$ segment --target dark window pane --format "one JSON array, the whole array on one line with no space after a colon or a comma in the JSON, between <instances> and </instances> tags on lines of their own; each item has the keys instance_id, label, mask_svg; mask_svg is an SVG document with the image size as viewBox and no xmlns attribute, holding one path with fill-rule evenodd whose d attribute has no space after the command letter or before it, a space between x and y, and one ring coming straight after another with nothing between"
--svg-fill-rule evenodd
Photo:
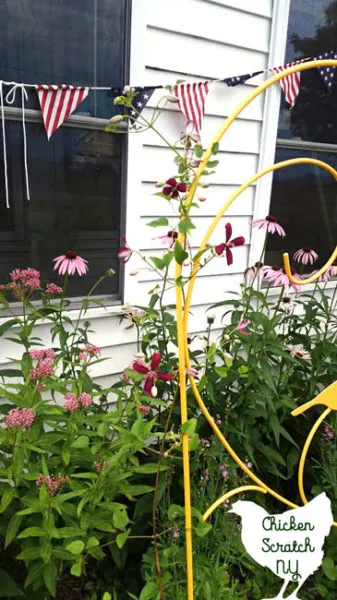
<instances>
[{"instance_id":1,"label":"dark window pane","mask_svg":"<svg viewBox=\"0 0 337 600\"><path fill-rule=\"evenodd\" d=\"M44 281L60 283L61 279L54 275L52 268L52 259L68 250L74 250L88 261L90 271L86 277L72 277L69 286L69 296L76 296L85 294L98 277L111 266L117 271L116 277L108 280L97 290L98 294L118 293L118 263L116 258L119 241L120 203L120 176L121 136L113 136L104 132L62 127L52 141L48 142L42 124L27 124L28 162L31 196L30 202L26 201L24 179L22 133L22 123L6 121L8 172L11 209L6 209L5 201L2 147L0 154L0 282L7 281L9 271L14 268L31 266L41 270Z\"/></svg>"},{"instance_id":2,"label":"dark window pane","mask_svg":"<svg viewBox=\"0 0 337 600\"><path fill-rule=\"evenodd\" d=\"M291 111L282 96L282 105L280 115L278 138L295 138L303 140L337 144L337 123L336 119L337 103L337 75L334 88L329 94L320 76L316 69L301 72L301 88L294 107ZM335 0L291 0L287 41L286 62L306 57L317 57L324 52L337 49L337 4Z\"/></svg>"},{"instance_id":3,"label":"dark window pane","mask_svg":"<svg viewBox=\"0 0 337 600\"><path fill-rule=\"evenodd\" d=\"M54 84L66 83L78 85L107 86L123 86L125 30L126 8L129 2L125 0L1 0L0 5L0 47L2 78L7 81ZM83 102L76 112L101 117L109 116L112 111L112 101L108 92L92 92ZM32 89L29 93L29 108L39 108L36 92Z\"/></svg>"},{"instance_id":4,"label":"dark window pane","mask_svg":"<svg viewBox=\"0 0 337 600\"><path fill-rule=\"evenodd\" d=\"M268 244L265 260L266 264L282 265L282 255L285 250L292 256L297 249L307 246L312 247L319 255L319 260L315 266L321 267L329 257L336 245L337 235L337 200L336 183L332 176L324 170L312 165L304 164L277 170L274 175L273 189L270 213L277 218L286 231L286 238L283 239L276 235L268 236ZM278 149L276 155L275 162L301 157L317 158L337 168L337 154L318 152L300 152L287 149ZM307 272L313 269L308 268Z\"/></svg>"}]
</instances>

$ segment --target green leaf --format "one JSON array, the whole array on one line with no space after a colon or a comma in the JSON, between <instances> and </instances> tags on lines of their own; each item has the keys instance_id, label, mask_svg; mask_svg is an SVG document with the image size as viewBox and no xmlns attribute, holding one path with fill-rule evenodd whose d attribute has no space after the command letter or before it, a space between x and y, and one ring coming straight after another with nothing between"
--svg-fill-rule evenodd
<instances>
[{"instance_id":1,"label":"green leaf","mask_svg":"<svg viewBox=\"0 0 337 600\"><path fill-rule=\"evenodd\" d=\"M9 487L11 488L6 489L2 496L1 501L0 510L0 514L4 512L14 499L17 495L17 493L16 488L15 488Z\"/></svg>"},{"instance_id":2,"label":"green leaf","mask_svg":"<svg viewBox=\"0 0 337 600\"><path fill-rule=\"evenodd\" d=\"M18 539L23 539L33 537L42 537L46 535L46 531L43 529L39 527L30 527L25 529L18 535Z\"/></svg>"},{"instance_id":3,"label":"green leaf","mask_svg":"<svg viewBox=\"0 0 337 600\"><path fill-rule=\"evenodd\" d=\"M133 470L136 473L147 474L151 474L156 473L158 469L158 465L155 463L148 463L150 464L145 464L140 466L134 467ZM160 470L163 471L168 469L168 466L164 465L160 465Z\"/></svg>"},{"instance_id":4,"label":"green leaf","mask_svg":"<svg viewBox=\"0 0 337 600\"><path fill-rule=\"evenodd\" d=\"M120 549L124 546L131 531L131 529L129 529L126 531L118 534L116 538L116 542L119 549Z\"/></svg>"},{"instance_id":5,"label":"green leaf","mask_svg":"<svg viewBox=\"0 0 337 600\"><path fill-rule=\"evenodd\" d=\"M118 529L124 529L127 524L128 524L129 520L127 513L125 509L120 509L122 510L118 510L113 513L113 522L114 526Z\"/></svg>"},{"instance_id":6,"label":"green leaf","mask_svg":"<svg viewBox=\"0 0 337 600\"><path fill-rule=\"evenodd\" d=\"M167 218L165 217L161 217L159 218L154 220L146 224L151 227L155 227L168 226L169 224L169 222Z\"/></svg>"},{"instance_id":7,"label":"green leaf","mask_svg":"<svg viewBox=\"0 0 337 600\"><path fill-rule=\"evenodd\" d=\"M48 590L50 594L51 594L54 598L56 594L56 586L58 578L57 568L54 562L50 561L44 568L43 573L43 579Z\"/></svg>"},{"instance_id":8,"label":"green leaf","mask_svg":"<svg viewBox=\"0 0 337 600\"><path fill-rule=\"evenodd\" d=\"M107 533L112 533L114 528L111 522L104 520L94 515L90 517L90 524L94 527L100 531L109 532Z\"/></svg>"},{"instance_id":9,"label":"green leaf","mask_svg":"<svg viewBox=\"0 0 337 600\"><path fill-rule=\"evenodd\" d=\"M176 262L181 265L188 257L188 255L183 248L178 240L175 242L174 249L174 254Z\"/></svg>"},{"instance_id":10,"label":"green leaf","mask_svg":"<svg viewBox=\"0 0 337 600\"><path fill-rule=\"evenodd\" d=\"M21 525L23 518L23 516L16 514L14 514L10 520L7 527L5 539L5 549L7 548L16 536L17 533Z\"/></svg>"},{"instance_id":11,"label":"green leaf","mask_svg":"<svg viewBox=\"0 0 337 600\"><path fill-rule=\"evenodd\" d=\"M217 142L212 145L212 154L215 155L218 153L219 149L219 142Z\"/></svg>"},{"instance_id":12,"label":"green leaf","mask_svg":"<svg viewBox=\"0 0 337 600\"><path fill-rule=\"evenodd\" d=\"M193 435L197 426L197 419L195 418L191 418L185 423L181 426L181 430L182 434L187 435Z\"/></svg>"},{"instance_id":13,"label":"green leaf","mask_svg":"<svg viewBox=\"0 0 337 600\"><path fill-rule=\"evenodd\" d=\"M196 143L194 147L194 152L197 158L201 158L204 152L202 147L201 144Z\"/></svg>"},{"instance_id":14,"label":"green leaf","mask_svg":"<svg viewBox=\"0 0 337 600\"><path fill-rule=\"evenodd\" d=\"M204 537L212 528L212 526L208 523L203 522L199 522L196 526L195 529L196 535L199 537Z\"/></svg>"},{"instance_id":15,"label":"green leaf","mask_svg":"<svg viewBox=\"0 0 337 600\"><path fill-rule=\"evenodd\" d=\"M112 597L110 593L109 592L105 592L103 596L102 600L112 600Z\"/></svg>"},{"instance_id":16,"label":"green leaf","mask_svg":"<svg viewBox=\"0 0 337 600\"><path fill-rule=\"evenodd\" d=\"M10 319L4 323L0 326L0 336L1 336L9 330L10 328L18 323L18 319L14 318L15 319Z\"/></svg>"},{"instance_id":17,"label":"green leaf","mask_svg":"<svg viewBox=\"0 0 337 600\"><path fill-rule=\"evenodd\" d=\"M329 557L328 557L323 560L322 565L323 572L330 581L336 581L337 579L337 568L335 567L333 559Z\"/></svg>"},{"instance_id":18,"label":"green leaf","mask_svg":"<svg viewBox=\"0 0 337 600\"><path fill-rule=\"evenodd\" d=\"M15 582L5 570L0 569L0 579L1 583L0 590L0 597L5 598L13 597L15 598L24 596L24 593L20 589Z\"/></svg>"},{"instance_id":19,"label":"green leaf","mask_svg":"<svg viewBox=\"0 0 337 600\"><path fill-rule=\"evenodd\" d=\"M193 436L189 438L189 449L191 452L195 450L199 447L199 436L198 434L194 434Z\"/></svg>"},{"instance_id":20,"label":"green leaf","mask_svg":"<svg viewBox=\"0 0 337 600\"><path fill-rule=\"evenodd\" d=\"M215 168L219 163L219 161L218 160L214 160L212 161L208 161L207 163L207 167L211 168Z\"/></svg>"},{"instance_id":21,"label":"green leaf","mask_svg":"<svg viewBox=\"0 0 337 600\"><path fill-rule=\"evenodd\" d=\"M80 577L82 572L82 561L79 561L72 565L71 570L71 574L77 577Z\"/></svg>"},{"instance_id":22,"label":"green leaf","mask_svg":"<svg viewBox=\"0 0 337 600\"><path fill-rule=\"evenodd\" d=\"M184 515L184 507L180 506L181 505L171 504L168 511L168 516L169 520L176 520L176 519L178 516L183 517Z\"/></svg>"},{"instance_id":23,"label":"green leaf","mask_svg":"<svg viewBox=\"0 0 337 600\"><path fill-rule=\"evenodd\" d=\"M86 544L86 549L89 550L95 548L99 546L99 540L95 537L93 536L89 538Z\"/></svg>"},{"instance_id":24,"label":"green leaf","mask_svg":"<svg viewBox=\"0 0 337 600\"><path fill-rule=\"evenodd\" d=\"M40 546L36 547L30 546L22 551L17 557L17 559L22 560L30 560L40 558L40 553L41 549Z\"/></svg>"},{"instance_id":25,"label":"green leaf","mask_svg":"<svg viewBox=\"0 0 337 600\"><path fill-rule=\"evenodd\" d=\"M153 582L148 582L143 589L140 595L139 600L156 600L158 595L160 591L158 584Z\"/></svg>"},{"instance_id":26,"label":"green leaf","mask_svg":"<svg viewBox=\"0 0 337 600\"><path fill-rule=\"evenodd\" d=\"M79 528L73 527L61 527L63 528L55 529L52 536L58 539L71 538L82 536L86 533Z\"/></svg>"},{"instance_id":27,"label":"green leaf","mask_svg":"<svg viewBox=\"0 0 337 600\"><path fill-rule=\"evenodd\" d=\"M51 543L49 538L42 538L41 541L40 555L45 565L49 563L51 556L52 552L52 548Z\"/></svg>"},{"instance_id":28,"label":"green leaf","mask_svg":"<svg viewBox=\"0 0 337 600\"><path fill-rule=\"evenodd\" d=\"M83 550L85 545L83 541L79 540L75 540L68 545L66 547L67 550L73 554L77 555L81 554Z\"/></svg>"},{"instance_id":29,"label":"green leaf","mask_svg":"<svg viewBox=\"0 0 337 600\"><path fill-rule=\"evenodd\" d=\"M179 232L182 233L188 233L190 230L195 229L195 225L192 223L190 219L186 219L185 217L179 224Z\"/></svg>"},{"instance_id":30,"label":"green leaf","mask_svg":"<svg viewBox=\"0 0 337 600\"><path fill-rule=\"evenodd\" d=\"M125 372L133 381L138 382L142 381L144 379L144 375L133 370L129 369L125 369Z\"/></svg>"},{"instance_id":31,"label":"green leaf","mask_svg":"<svg viewBox=\"0 0 337 600\"><path fill-rule=\"evenodd\" d=\"M1 370L0 371L0 377L16 378L20 378L24 376L23 375L22 370L16 369L3 369Z\"/></svg>"},{"instance_id":32,"label":"green leaf","mask_svg":"<svg viewBox=\"0 0 337 600\"><path fill-rule=\"evenodd\" d=\"M83 448L88 447L89 443L89 438L86 436L79 436L71 445L72 447L77 448Z\"/></svg>"},{"instance_id":33,"label":"green leaf","mask_svg":"<svg viewBox=\"0 0 337 600\"><path fill-rule=\"evenodd\" d=\"M164 263L163 259L162 259L158 257L150 257L150 259L154 265L158 270L162 270L166 268L166 264Z\"/></svg>"}]
</instances>

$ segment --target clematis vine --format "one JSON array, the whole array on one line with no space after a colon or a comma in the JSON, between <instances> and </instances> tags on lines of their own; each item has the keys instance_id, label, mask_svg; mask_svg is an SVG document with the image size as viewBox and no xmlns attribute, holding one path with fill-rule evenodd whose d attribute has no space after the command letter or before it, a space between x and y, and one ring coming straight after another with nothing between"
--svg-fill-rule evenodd
<instances>
[{"instance_id":1,"label":"clematis vine","mask_svg":"<svg viewBox=\"0 0 337 600\"><path fill-rule=\"evenodd\" d=\"M179 182L174 178L169 178L166 182L164 188L163 186L162 192L165 196L169 196L172 199L177 199L180 197L180 193L185 193L187 190L187 184L183 182Z\"/></svg>"},{"instance_id":2,"label":"clematis vine","mask_svg":"<svg viewBox=\"0 0 337 600\"><path fill-rule=\"evenodd\" d=\"M144 361L140 360L135 361L132 365L132 369L137 372L144 375L144 383L143 390L145 394L151 395L152 390L155 386L156 380L169 381L173 381L173 375L169 373L164 373L157 370L161 361L161 353L154 353L152 357L150 365L146 364Z\"/></svg>"},{"instance_id":3,"label":"clematis vine","mask_svg":"<svg viewBox=\"0 0 337 600\"><path fill-rule=\"evenodd\" d=\"M243 236L239 236L231 240L232 234L232 227L230 223L225 224L225 242L214 246L215 253L220 257L225 251L226 257L226 261L229 266L233 264L233 255L231 249L237 246L243 245L245 243L245 239Z\"/></svg>"}]
</instances>

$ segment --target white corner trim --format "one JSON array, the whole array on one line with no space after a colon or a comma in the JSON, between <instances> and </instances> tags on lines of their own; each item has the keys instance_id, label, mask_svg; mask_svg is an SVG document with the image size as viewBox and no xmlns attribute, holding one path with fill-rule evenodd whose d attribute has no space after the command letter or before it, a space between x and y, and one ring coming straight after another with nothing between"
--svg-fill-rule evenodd
<instances>
[{"instance_id":1,"label":"white corner trim","mask_svg":"<svg viewBox=\"0 0 337 600\"><path fill-rule=\"evenodd\" d=\"M139 236L141 217L142 173L142 161L143 149L142 134L132 133L128 133L128 148L127 159L128 163L127 176L126 215L126 238L129 246L135 249L139 247ZM146 0L132 0L131 32L130 65L130 84L134 86L140 85L144 85L146 73L145 64L145 54L148 4ZM133 258L125 265L124 302L132 304L136 303L139 295L139 285L136 278L129 275L138 266Z\"/></svg>"},{"instance_id":2,"label":"white corner trim","mask_svg":"<svg viewBox=\"0 0 337 600\"><path fill-rule=\"evenodd\" d=\"M258 167L259 171L274 163L279 116L281 93L281 88L278 83L268 88L265 94L265 100L263 116L263 123L261 135L260 155ZM290 4L291 0L274 0L270 41L269 66L271 67L283 64L284 60L286 45ZM269 213L273 176L270 174L262 178L257 182L254 206L253 220L263 218ZM253 264L260 259L263 248L265 236L265 231L254 229L252 233L249 257L249 265Z\"/></svg>"}]
</instances>

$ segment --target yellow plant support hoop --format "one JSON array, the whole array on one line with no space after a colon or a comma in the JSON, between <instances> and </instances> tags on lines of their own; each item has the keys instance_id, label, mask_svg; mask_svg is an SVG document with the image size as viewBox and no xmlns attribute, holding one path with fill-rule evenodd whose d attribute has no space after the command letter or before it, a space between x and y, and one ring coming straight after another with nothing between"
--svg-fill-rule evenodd
<instances>
[{"instance_id":1,"label":"yellow plant support hoop","mask_svg":"<svg viewBox=\"0 0 337 600\"><path fill-rule=\"evenodd\" d=\"M182 266L176 263L175 276L177 330L179 361L179 374L181 417L182 424L186 423L188 419L186 375L186 369L190 367L189 351L187 341L187 333L189 310L200 258L194 262L185 302L183 297L184 291L179 284L182 271ZM207 150L205 152L190 187L185 205L189 209L201 177L212 154L213 145L220 141L231 125L245 108L259 95L272 85L295 72L321 67L337 67L337 60L315 60L293 66L273 76L256 88L233 112L225 121ZM239 457L219 429L204 403L199 393L193 376L189 375L190 384L199 407L214 432L232 458L256 485L248 486L243 486L229 492L216 501L204 514L204 521L224 501L236 494L245 491L256 491L270 494L285 504L296 509L297 505L283 497L267 485L250 470ZM191 499L189 457L189 441L188 434L182 435L183 454L185 515L187 580L187 600L193 600L193 561L192 538ZM278 169L297 164L311 164L321 167L330 173L337 180L337 170L322 161L306 158L300 158L284 161L266 168L252 177L238 189L222 207L214 219L205 236L200 247L199 252L204 249L217 224L235 199L253 183L266 174ZM316 281L329 267L337 257L337 246L327 262L315 275L307 279L298 281L291 274L288 254L284 254L284 265L286 273L290 281L298 285L305 285ZM329 408L318 420L310 432L302 453L299 471L299 487L302 500L306 502L303 485L304 464L311 441L320 424L328 413ZM178 241L182 246L185 241L185 234L179 232Z\"/></svg>"}]
</instances>

